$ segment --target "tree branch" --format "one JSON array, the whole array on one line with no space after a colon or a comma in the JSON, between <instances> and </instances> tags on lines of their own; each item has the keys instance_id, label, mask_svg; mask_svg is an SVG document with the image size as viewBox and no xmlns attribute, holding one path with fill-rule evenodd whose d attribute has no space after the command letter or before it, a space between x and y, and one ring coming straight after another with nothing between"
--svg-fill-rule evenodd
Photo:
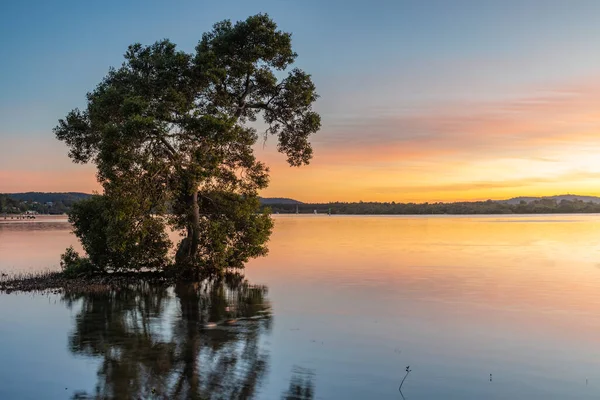
<instances>
[{"instance_id":1,"label":"tree branch","mask_svg":"<svg viewBox=\"0 0 600 400\"><path fill-rule=\"evenodd\" d=\"M159 135L157 137L165 146L168 150L168 152L173 161L177 161L178 155L177 151L174 148L163 136Z\"/></svg>"},{"instance_id":2,"label":"tree branch","mask_svg":"<svg viewBox=\"0 0 600 400\"><path fill-rule=\"evenodd\" d=\"M276 86L277 93L270 98L266 103L262 102L260 103L256 103L246 104L245 106L246 108L259 109L267 109L272 101L276 98L281 94L281 90L285 82L285 80Z\"/></svg>"},{"instance_id":3,"label":"tree branch","mask_svg":"<svg viewBox=\"0 0 600 400\"><path fill-rule=\"evenodd\" d=\"M247 104L246 103L245 108L256 109L263 109L267 108L267 107L270 102L270 99L269 102L265 103L253 103Z\"/></svg>"},{"instance_id":4,"label":"tree branch","mask_svg":"<svg viewBox=\"0 0 600 400\"><path fill-rule=\"evenodd\" d=\"M238 103L237 108L238 108L235 114L236 118L239 118L243 112L246 107L245 99L249 93L251 80L250 82L250 73L248 73L246 77L245 85L245 89L238 99Z\"/></svg>"}]
</instances>

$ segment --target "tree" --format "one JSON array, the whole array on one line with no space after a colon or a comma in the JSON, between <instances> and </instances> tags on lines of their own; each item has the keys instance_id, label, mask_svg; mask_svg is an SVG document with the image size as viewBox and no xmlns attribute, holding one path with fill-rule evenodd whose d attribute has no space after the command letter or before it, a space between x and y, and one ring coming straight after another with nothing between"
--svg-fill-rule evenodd
<instances>
[{"instance_id":1,"label":"tree","mask_svg":"<svg viewBox=\"0 0 600 400\"><path fill-rule=\"evenodd\" d=\"M269 215L258 213L258 191L268 186L268 168L255 157L253 147L259 136L255 123L260 116L266 128L262 136L275 135L278 140L278 150L286 155L290 166L308 164L313 154L308 137L320 129L320 116L311 109L318 96L310 75L297 68L289 70L297 56L291 45L291 34L277 30L277 25L264 13L233 24L227 20L215 24L210 32L204 34L193 54L180 51L167 39L149 46L131 45L125 55L125 61L119 69L112 69L95 90L87 94L87 109L70 111L54 130L57 138L68 145L70 157L77 163L95 162L106 196L140 196L140 187L144 198L152 204L156 215L168 205L171 211L166 223L184 232L185 237L179 244L176 261L187 268L205 266L210 262L212 267L237 266L249 257L266 254L265 245L272 227Z\"/></svg>"},{"instance_id":2,"label":"tree","mask_svg":"<svg viewBox=\"0 0 600 400\"><path fill-rule=\"evenodd\" d=\"M144 269L149 270L157 270L167 265L167 254L171 244L160 219L153 217L148 209L149 205L137 198L122 196L105 196L95 195L85 200L75 203L69 215L69 220L73 225L75 234L80 240L93 268L87 268L86 260L81 260L76 252L71 259L65 258L69 251L63 255L63 269L74 268L79 269L83 272L100 272Z\"/></svg>"}]
</instances>

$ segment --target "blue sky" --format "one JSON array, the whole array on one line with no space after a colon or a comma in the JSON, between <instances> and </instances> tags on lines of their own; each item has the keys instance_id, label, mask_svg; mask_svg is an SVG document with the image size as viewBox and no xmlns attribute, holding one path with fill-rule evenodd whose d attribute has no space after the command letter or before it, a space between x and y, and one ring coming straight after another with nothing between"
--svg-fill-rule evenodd
<instances>
[{"instance_id":1,"label":"blue sky","mask_svg":"<svg viewBox=\"0 0 600 400\"><path fill-rule=\"evenodd\" d=\"M415 184L398 178L398 171L414 170L415 165L403 164L402 153L388 160L386 170L377 159L360 156L360 145L372 156L377 149L368 149L370 143L397 145L415 138L431 137L433 148L440 147L449 137L439 126L414 125L414 118L429 115L455 118L466 110L486 105L479 115L526 100L579 89L600 76L600 51L597 46L600 35L600 1L308 1L282 1L222 2L191 1L161 2L146 1L104 2L60 1L3 2L0 14L0 51L3 56L0 65L0 140L12 148L0 160L0 191L35 190L41 181L49 183L39 190L53 189L45 173L70 174L55 185L55 190L87 190L93 178L93 168L70 165L64 146L53 138L52 128L70 109L85 106L85 94L101 80L110 66L118 66L128 45L135 42L147 44L167 37L189 52L212 23L224 19L238 20L259 12L268 12L283 30L293 32L293 44L299 55L297 65L311 73L321 96L317 108L323 118L323 129L314 139L317 158L306 172L297 172L297 186L314 184L320 187L342 175L341 166L352 164L346 175L362 167L360 176L387 176L385 193L398 197ZM381 193L365 186L347 193L342 190L324 194L318 199L381 198ZM266 157L274 162L272 189L278 195L289 195L293 188L284 185L281 160L267 153ZM474 174L456 172L447 182L463 185L480 180ZM511 180L546 176L570 169L561 163L561 169L546 169L534 176L511 176ZM349 157L335 163L328 155L338 149ZM441 183L421 169L420 181ZM480 148L469 150L466 142L462 158L479 154ZM490 156L501 160L512 154L513 150ZM533 132L517 132L527 139ZM324 156L319 164L319 149ZM20 174L24 179L9 179ZM449 161L440 156L440 164Z\"/></svg>"}]
</instances>

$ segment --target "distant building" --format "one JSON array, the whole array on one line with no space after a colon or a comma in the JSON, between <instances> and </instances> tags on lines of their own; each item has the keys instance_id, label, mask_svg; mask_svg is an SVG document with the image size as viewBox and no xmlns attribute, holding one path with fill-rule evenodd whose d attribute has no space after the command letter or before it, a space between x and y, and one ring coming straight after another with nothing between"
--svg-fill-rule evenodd
<instances>
[{"instance_id":1,"label":"distant building","mask_svg":"<svg viewBox=\"0 0 600 400\"><path fill-rule=\"evenodd\" d=\"M51 202L46 202L45 205L49 207L53 207L54 203L50 201Z\"/></svg>"}]
</instances>

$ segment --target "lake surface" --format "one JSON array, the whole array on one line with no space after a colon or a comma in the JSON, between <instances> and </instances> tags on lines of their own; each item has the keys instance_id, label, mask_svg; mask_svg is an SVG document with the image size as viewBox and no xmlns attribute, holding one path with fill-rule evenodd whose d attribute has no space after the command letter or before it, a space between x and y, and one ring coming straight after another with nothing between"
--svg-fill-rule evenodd
<instances>
[{"instance_id":1,"label":"lake surface","mask_svg":"<svg viewBox=\"0 0 600 400\"><path fill-rule=\"evenodd\" d=\"M600 395L600 215L474 216L277 216L268 256L248 263L243 281L185 285L164 289L142 286L114 292L82 295L14 293L0 295L0 399L138 398L285 399L402 399L398 387L408 365L412 369L401 390L406 399L597 399ZM65 221L47 220L42 222L0 223L0 272L33 271L58 268L59 254L76 241Z\"/></svg>"}]
</instances>

